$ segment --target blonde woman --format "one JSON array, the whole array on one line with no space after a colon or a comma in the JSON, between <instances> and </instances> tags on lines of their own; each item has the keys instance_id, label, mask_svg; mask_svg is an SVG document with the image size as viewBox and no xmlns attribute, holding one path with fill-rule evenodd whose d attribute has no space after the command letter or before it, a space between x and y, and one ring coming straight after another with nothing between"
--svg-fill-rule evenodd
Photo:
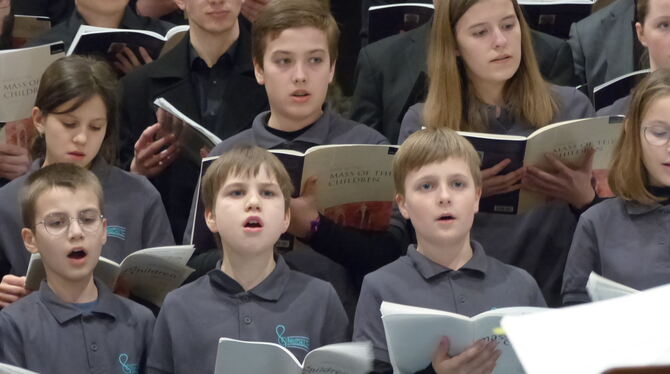
<instances>
[{"instance_id":1,"label":"blonde woman","mask_svg":"<svg viewBox=\"0 0 670 374\"><path fill-rule=\"evenodd\" d=\"M430 38L428 64L430 85L426 102L411 107L402 122L399 141L422 127L445 127L458 130L517 135L527 135L538 128L554 122L593 116L594 110L585 95L573 88L554 86L544 81L540 74L532 47L530 32L516 0L442 0L437 2L433 27ZM560 201L524 215L513 216L479 213L472 231L474 238L482 243L494 257L526 269L537 278L549 305L557 305L564 261L576 222L576 215L568 206L578 210L587 206L593 201L595 194L591 184L591 153L580 167L573 170L551 156L547 156L559 173L550 174L532 167L506 171L509 160L505 160L490 168L483 170L483 197L515 191L523 187L555 198Z\"/></svg>"},{"instance_id":2,"label":"blonde woman","mask_svg":"<svg viewBox=\"0 0 670 374\"><path fill-rule=\"evenodd\" d=\"M632 97L630 109L624 125L624 131L617 144L617 150L609 176L609 184L617 197L598 204L587 211L580 217L566 264L562 293L564 305L590 301L585 289L586 282L591 271L636 289L645 289L664 284L670 283L670 233L668 229L670 222L670 70L661 69L654 72L639 84Z\"/></svg>"}]
</instances>

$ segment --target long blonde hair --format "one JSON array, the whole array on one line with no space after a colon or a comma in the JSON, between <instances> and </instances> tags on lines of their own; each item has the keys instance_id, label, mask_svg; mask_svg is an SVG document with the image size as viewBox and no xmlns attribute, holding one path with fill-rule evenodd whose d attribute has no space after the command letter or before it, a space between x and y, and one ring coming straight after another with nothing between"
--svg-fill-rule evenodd
<instances>
[{"instance_id":1,"label":"long blonde hair","mask_svg":"<svg viewBox=\"0 0 670 374\"><path fill-rule=\"evenodd\" d=\"M435 2L435 13L429 41L428 62L429 89L424 109L423 117L426 126L445 127L455 130L486 132L488 128L488 119L485 111L469 85L463 63L457 55L455 31L456 24L466 11L481 0L441 0ZM506 83L503 94L515 120L524 120L534 127L541 127L550 123L558 109L548 85L540 74L532 44L530 31L516 0L511 0L514 7L521 33L521 60L519 68L512 78Z\"/></svg>"}]
</instances>

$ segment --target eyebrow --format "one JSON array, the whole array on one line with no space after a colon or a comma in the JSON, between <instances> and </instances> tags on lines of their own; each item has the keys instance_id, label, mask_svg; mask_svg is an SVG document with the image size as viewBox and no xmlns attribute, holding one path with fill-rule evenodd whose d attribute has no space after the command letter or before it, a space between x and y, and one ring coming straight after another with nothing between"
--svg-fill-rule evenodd
<instances>
[{"instance_id":1,"label":"eyebrow","mask_svg":"<svg viewBox=\"0 0 670 374\"><path fill-rule=\"evenodd\" d=\"M645 121L643 124L643 126L648 126L646 127L659 125L663 126L670 127L670 125L668 122L661 120L651 120L649 121Z\"/></svg>"},{"instance_id":2,"label":"eyebrow","mask_svg":"<svg viewBox=\"0 0 670 374\"><path fill-rule=\"evenodd\" d=\"M273 56L275 54L295 54L297 53L293 51L277 50L272 52ZM307 52L310 53L325 52L326 50L322 48L317 48L319 49L314 49Z\"/></svg>"},{"instance_id":3,"label":"eyebrow","mask_svg":"<svg viewBox=\"0 0 670 374\"><path fill-rule=\"evenodd\" d=\"M469 27L468 29L471 29L483 26L485 26L489 23L487 22L481 22L479 23L478 23ZM505 21L512 18L516 18L516 14L511 14L507 16L506 16L500 20L500 22Z\"/></svg>"}]
</instances>

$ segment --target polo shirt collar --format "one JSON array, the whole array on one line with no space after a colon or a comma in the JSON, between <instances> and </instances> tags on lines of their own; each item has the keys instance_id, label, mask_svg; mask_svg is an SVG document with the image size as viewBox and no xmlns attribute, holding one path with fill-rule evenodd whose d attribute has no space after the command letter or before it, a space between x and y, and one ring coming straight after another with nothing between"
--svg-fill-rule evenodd
<instances>
[{"instance_id":1,"label":"polo shirt collar","mask_svg":"<svg viewBox=\"0 0 670 374\"><path fill-rule=\"evenodd\" d=\"M627 213L631 215L641 215L646 214L659 209L664 210L666 206L659 203L654 203L650 205L644 204L639 203L634 201L624 201L624 205Z\"/></svg>"},{"instance_id":2,"label":"polo shirt collar","mask_svg":"<svg viewBox=\"0 0 670 374\"><path fill-rule=\"evenodd\" d=\"M414 266L424 279L428 280L444 273L450 272L455 270L443 266L432 261L417 251L415 245L411 244L408 248L407 255ZM464 272L471 272L476 273L482 276L486 275L488 264L488 259L481 245L477 242L473 240L470 242L473 250L473 257L457 271Z\"/></svg>"},{"instance_id":3,"label":"polo shirt collar","mask_svg":"<svg viewBox=\"0 0 670 374\"><path fill-rule=\"evenodd\" d=\"M330 124L334 119L334 114L329 110L324 108L323 114L317 120L309 129L292 141L293 142L309 143L315 145L322 145L327 143L330 128ZM286 140L270 132L265 127L269 119L270 111L266 111L257 115L253 121L251 130L257 145L263 148L270 149L276 148L285 144Z\"/></svg>"},{"instance_id":4,"label":"polo shirt collar","mask_svg":"<svg viewBox=\"0 0 670 374\"><path fill-rule=\"evenodd\" d=\"M108 176L111 170L111 167L103 157L96 156L91 163L90 171L99 179L101 184L104 186ZM34 160L30 168L29 173L32 173L38 170L42 167L45 158L39 158Z\"/></svg>"},{"instance_id":5,"label":"polo shirt collar","mask_svg":"<svg viewBox=\"0 0 670 374\"><path fill-rule=\"evenodd\" d=\"M57 295L50 288L45 280L41 284L38 292L40 299L49 311L60 324L67 322L82 315L82 311L69 303L66 303L59 299ZM92 313L107 315L116 320L122 312L119 308L119 304L115 302L113 293L106 285L96 279L94 281L98 291L97 303L92 310Z\"/></svg>"},{"instance_id":6,"label":"polo shirt collar","mask_svg":"<svg viewBox=\"0 0 670 374\"><path fill-rule=\"evenodd\" d=\"M272 272L258 285L247 292L267 301L278 301L282 294L289 280L291 270L281 256L275 256L276 265ZM217 268L208 273L210 282L212 286L225 292L233 296L237 295L241 295L246 293L240 284L226 274L220 269L221 265L221 260L217 264Z\"/></svg>"}]
</instances>

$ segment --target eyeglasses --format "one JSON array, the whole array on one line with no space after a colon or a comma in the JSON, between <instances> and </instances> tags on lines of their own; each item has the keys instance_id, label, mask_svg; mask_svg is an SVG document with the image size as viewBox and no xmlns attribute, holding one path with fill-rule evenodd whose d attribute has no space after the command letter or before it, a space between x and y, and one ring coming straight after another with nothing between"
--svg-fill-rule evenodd
<instances>
[{"instance_id":1,"label":"eyeglasses","mask_svg":"<svg viewBox=\"0 0 670 374\"><path fill-rule=\"evenodd\" d=\"M652 146L663 146L667 144L670 139L670 128L666 126L655 125L653 126L648 126L643 128L645 140Z\"/></svg>"},{"instance_id":2,"label":"eyeglasses","mask_svg":"<svg viewBox=\"0 0 670 374\"><path fill-rule=\"evenodd\" d=\"M81 228L84 232L93 233L98 231L101 226L102 221L104 217L96 209L80 211L77 217L71 217L65 213L53 213L49 214L41 221L36 224L43 224L45 229L49 234L56 236L60 235L69 230L70 226L72 220L76 220Z\"/></svg>"}]
</instances>

